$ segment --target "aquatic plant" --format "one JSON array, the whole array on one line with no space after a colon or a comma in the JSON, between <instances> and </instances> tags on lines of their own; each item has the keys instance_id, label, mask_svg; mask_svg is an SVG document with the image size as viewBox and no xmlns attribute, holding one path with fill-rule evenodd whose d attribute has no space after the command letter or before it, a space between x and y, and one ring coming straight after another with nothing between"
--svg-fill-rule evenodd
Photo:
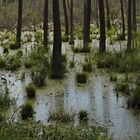
<instances>
[{"instance_id":1,"label":"aquatic plant","mask_svg":"<svg viewBox=\"0 0 140 140\"><path fill-rule=\"evenodd\" d=\"M127 102L128 106L129 107L133 108L137 108L140 109L140 87L138 86L137 86L132 94L133 95L130 95Z\"/></svg>"},{"instance_id":2,"label":"aquatic plant","mask_svg":"<svg viewBox=\"0 0 140 140\"><path fill-rule=\"evenodd\" d=\"M89 115L87 111L83 110L80 110L79 113L79 120L82 122L87 122L88 120L88 115Z\"/></svg>"},{"instance_id":3,"label":"aquatic plant","mask_svg":"<svg viewBox=\"0 0 140 140\"><path fill-rule=\"evenodd\" d=\"M30 102L26 102L22 107L21 112L21 116L22 120L26 120L30 118L33 118L33 114L35 113L32 106Z\"/></svg>"},{"instance_id":4,"label":"aquatic plant","mask_svg":"<svg viewBox=\"0 0 140 140\"><path fill-rule=\"evenodd\" d=\"M60 109L54 112L50 112L49 115L49 120L54 121L61 123L67 123L72 121L73 119L72 115L70 113L66 113L63 109Z\"/></svg>"},{"instance_id":5,"label":"aquatic plant","mask_svg":"<svg viewBox=\"0 0 140 140\"><path fill-rule=\"evenodd\" d=\"M32 84L30 84L26 86L27 97L30 98L35 98L36 94L36 89L34 85Z\"/></svg>"},{"instance_id":6,"label":"aquatic plant","mask_svg":"<svg viewBox=\"0 0 140 140\"><path fill-rule=\"evenodd\" d=\"M127 94L129 94L129 84L128 83L120 82L122 83L117 83L116 86L116 90L119 91L123 92Z\"/></svg>"},{"instance_id":7,"label":"aquatic plant","mask_svg":"<svg viewBox=\"0 0 140 140\"><path fill-rule=\"evenodd\" d=\"M77 83L86 83L87 81L87 74L85 73L77 73L76 75L76 79Z\"/></svg>"}]
</instances>

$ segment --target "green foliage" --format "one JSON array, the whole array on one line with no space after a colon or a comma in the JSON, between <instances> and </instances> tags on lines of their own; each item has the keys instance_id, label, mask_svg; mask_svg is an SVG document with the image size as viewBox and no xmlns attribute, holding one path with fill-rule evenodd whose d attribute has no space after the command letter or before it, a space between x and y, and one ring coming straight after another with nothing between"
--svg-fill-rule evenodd
<instances>
[{"instance_id":1,"label":"green foliage","mask_svg":"<svg viewBox=\"0 0 140 140\"><path fill-rule=\"evenodd\" d=\"M10 49L13 50L15 50L19 48L20 47L16 44L18 43L11 43L10 45Z\"/></svg>"},{"instance_id":2,"label":"green foliage","mask_svg":"<svg viewBox=\"0 0 140 140\"><path fill-rule=\"evenodd\" d=\"M76 79L77 83L86 83L87 81L87 74L85 73L77 73L76 75Z\"/></svg>"},{"instance_id":3,"label":"green foliage","mask_svg":"<svg viewBox=\"0 0 140 140\"><path fill-rule=\"evenodd\" d=\"M67 64L67 59L66 55L61 55L61 59L60 70L56 72L58 73L54 72L56 71L51 70L50 73L50 77L54 79L59 79L63 78L67 70L67 66L66 68ZM53 63L53 62L52 61L52 63Z\"/></svg>"},{"instance_id":4,"label":"green foliage","mask_svg":"<svg viewBox=\"0 0 140 140\"><path fill-rule=\"evenodd\" d=\"M124 82L120 83L117 83L116 86L116 90L119 91L123 92L127 94L129 94L129 84L127 83L122 83Z\"/></svg>"},{"instance_id":5,"label":"green foliage","mask_svg":"<svg viewBox=\"0 0 140 140\"><path fill-rule=\"evenodd\" d=\"M80 46L80 47L73 48L75 47L72 48L75 54L76 53L90 53L91 52L91 48L88 46L84 48Z\"/></svg>"},{"instance_id":6,"label":"green foliage","mask_svg":"<svg viewBox=\"0 0 140 140\"><path fill-rule=\"evenodd\" d=\"M13 56L9 56L8 58L7 67L8 70L17 70L21 65L21 57L20 57L17 55Z\"/></svg>"},{"instance_id":7,"label":"green foliage","mask_svg":"<svg viewBox=\"0 0 140 140\"><path fill-rule=\"evenodd\" d=\"M3 68L7 67L6 66L6 60L4 58L0 57L0 69Z\"/></svg>"},{"instance_id":8,"label":"green foliage","mask_svg":"<svg viewBox=\"0 0 140 140\"><path fill-rule=\"evenodd\" d=\"M47 125L42 125L41 123L32 121L27 121L29 122L13 123L1 122L0 129L0 139L3 140L41 140L45 139L54 140L109 140L109 138L107 138L106 130L104 128L97 126L90 126L92 127L82 126L74 127L73 125L59 124L59 123L51 125L45 126Z\"/></svg>"},{"instance_id":9,"label":"green foliage","mask_svg":"<svg viewBox=\"0 0 140 140\"><path fill-rule=\"evenodd\" d=\"M26 68L32 68L31 71L31 76L32 80L35 85L41 87L39 86L44 86L46 77L47 75L48 70L49 72L50 63L49 65L50 61L49 63L49 57L46 50L45 50L43 46L38 46L38 48L37 49L32 51L30 55L26 58L25 57L24 64Z\"/></svg>"},{"instance_id":10,"label":"green foliage","mask_svg":"<svg viewBox=\"0 0 140 140\"><path fill-rule=\"evenodd\" d=\"M116 73L112 73L109 75L110 81L117 81L118 80L117 75Z\"/></svg>"},{"instance_id":11,"label":"green foliage","mask_svg":"<svg viewBox=\"0 0 140 140\"><path fill-rule=\"evenodd\" d=\"M49 120L53 121L57 121L55 122L59 123L57 122L62 123L66 123L71 122L73 118L71 114L70 113L66 113L63 109L59 109L58 111L52 112L49 113Z\"/></svg>"},{"instance_id":12,"label":"green foliage","mask_svg":"<svg viewBox=\"0 0 140 140\"><path fill-rule=\"evenodd\" d=\"M47 67L44 65L43 65L37 64L39 65L34 66L31 71L31 78L34 84L39 87L44 86L46 77L47 75Z\"/></svg>"},{"instance_id":13,"label":"green foliage","mask_svg":"<svg viewBox=\"0 0 140 140\"><path fill-rule=\"evenodd\" d=\"M73 61L71 61L69 62L70 68L74 68L75 66L75 62Z\"/></svg>"},{"instance_id":14,"label":"green foliage","mask_svg":"<svg viewBox=\"0 0 140 140\"><path fill-rule=\"evenodd\" d=\"M140 63L139 59L140 59L139 53L139 49L134 50L132 53L129 54L125 53L121 52L123 53L117 53L119 52L114 53L108 52L101 55L98 55L97 58L97 67L100 68L107 68L113 71L118 72L135 72L139 71Z\"/></svg>"},{"instance_id":15,"label":"green foliage","mask_svg":"<svg viewBox=\"0 0 140 140\"><path fill-rule=\"evenodd\" d=\"M12 101L9 96L9 90L6 85L5 89L5 93L1 95L0 96L0 109L6 108L6 109L10 106Z\"/></svg>"},{"instance_id":16,"label":"green foliage","mask_svg":"<svg viewBox=\"0 0 140 140\"><path fill-rule=\"evenodd\" d=\"M128 102L128 107L136 108L140 109L140 87L138 87L140 86L136 87L132 95L130 95L130 97L128 99L127 104Z\"/></svg>"},{"instance_id":17,"label":"green foliage","mask_svg":"<svg viewBox=\"0 0 140 140\"><path fill-rule=\"evenodd\" d=\"M35 98L36 94L36 89L34 85L30 84L27 86L26 87L27 97L30 98Z\"/></svg>"},{"instance_id":18,"label":"green foliage","mask_svg":"<svg viewBox=\"0 0 140 140\"><path fill-rule=\"evenodd\" d=\"M24 104L21 110L21 116L22 120L26 120L30 118L33 118L33 114L35 113L32 106L30 102L28 102Z\"/></svg>"},{"instance_id":19,"label":"green foliage","mask_svg":"<svg viewBox=\"0 0 140 140\"><path fill-rule=\"evenodd\" d=\"M79 113L79 120L82 122L87 122L88 120L88 112L84 110L81 110Z\"/></svg>"},{"instance_id":20,"label":"green foliage","mask_svg":"<svg viewBox=\"0 0 140 140\"><path fill-rule=\"evenodd\" d=\"M62 41L65 42L69 42L69 36L65 35L62 36Z\"/></svg>"},{"instance_id":21,"label":"green foliage","mask_svg":"<svg viewBox=\"0 0 140 140\"><path fill-rule=\"evenodd\" d=\"M36 33L35 31L35 40L37 43L42 42L43 38L43 33L41 31L37 31Z\"/></svg>"},{"instance_id":22,"label":"green foliage","mask_svg":"<svg viewBox=\"0 0 140 140\"><path fill-rule=\"evenodd\" d=\"M83 64L83 71L88 72L92 72L92 62L90 57L85 59L85 64Z\"/></svg>"}]
</instances>

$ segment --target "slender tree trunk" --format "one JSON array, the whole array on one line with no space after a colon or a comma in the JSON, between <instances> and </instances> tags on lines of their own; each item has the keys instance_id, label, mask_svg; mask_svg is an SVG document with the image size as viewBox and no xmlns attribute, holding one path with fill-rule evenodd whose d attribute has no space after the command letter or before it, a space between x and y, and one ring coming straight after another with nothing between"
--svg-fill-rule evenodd
<instances>
[{"instance_id":1,"label":"slender tree trunk","mask_svg":"<svg viewBox=\"0 0 140 140\"><path fill-rule=\"evenodd\" d=\"M74 43L74 39L73 30L74 26L73 19L73 0L71 0L70 13L70 44L73 45Z\"/></svg>"},{"instance_id":2,"label":"slender tree trunk","mask_svg":"<svg viewBox=\"0 0 140 140\"><path fill-rule=\"evenodd\" d=\"M136 20L136 0L131 1L133 2L133 30L135 33L137 29Z\"/></svg>"},{"instance_id":3,"label":"slender tree trunk","mask_svg":"<svg viewBox=\"0 0 140 140\"><path fill-rule=\"evenodd\" d=\"M53 46L53 50L52 65L52 78L61 78L61 71L62 73L61 64L61 47L62 43L61 36L61 30L60 17L59 2L59 0L53 0L53 15L54 31L54 37Z\"/></svg>"},{"instance_id":4,"label":"slender tree trunk","mask_svg":"<svg viewBox=\"0 0 140 140\"><path fill-rule=\"evenodd\" d=\"M85 0L84 3L84 33L83 31L84 35L84 50L87 46L88 47L90 40L90 27L91 13L91 0Z\"/></svg>"},{"instance_id":5,"label":"slender tree trunk","mask_svg":"<svg viewBox=\"0 0 140 140\"><path fill-rule=\"evenodd\" d=\"M130 52L132 48L132 14L131 16L132 12L132 0L128 0L128 34L127 47L127 51Z\"/></svg>"},{"instance_id":6,"label":"slender tree trunk","mask_svg":"<svg viewBox=\"0 0 140 140\"><path fill-rule=\"evenodd\" d=\"M44 13L44 24L43 26L44 30L44 47L47 48L48 44L48 0L45 0Z\"/></svg>"},{"instance_id":7,"label":"slender tree trunk","mask_svg":"<svg viewBox=\"0 0 140 140\"><path fill-rule=\"evenodd\" d=\"M99 7L98 3L99 5L98 0L95 0L95 4L96 14L96 24L98 28L99 26L99 8L97 7Z\"/></svg>"},{"instance_id":8,"label":"slender tree trunk","mask_svg":"<svg viewBox=\"0 0 140 140\"><path fill-rule=\"evenodd\" d=\"M105 17L104 4L104 0L99 0L99 8L100 22L100 37L99 52L101 53L106 51L106 39L105 24Z\"/></svg>"},{"instance_id":9,"label":"slender tree trunk","mask_svg":"<svg viewBox=\"0 0 140 140\"><path fill-rule=\"evenodd\" d=\"M20 48L21 46L21 36L22 22L22 12L23 4L23 0L18 0L18 17L17 28L16 41L17 48Z\"/></svg>"},{"instance_id":10,"label":"slender tree trunk","mask_svg":"<svg viewBox=\"0 0 140 140\"><path fill-rule=\"evenodd\" d=\"M66 0L63 0L63 7L64 11L65 25L65 35L68 36L69 34L69 24L67 11L67 7Z\"/></svg>"},{"instance_id":11,"label":"slender tree trunk","mask_svg":"<svg viewBox=\"0 0 140 140\"><path fill-rule=\"evenodd\" d=\"M110 15L110 9L108 0L106 0L106 6L107 18L107 27L109 31L111 28Z\"/></svg>"},{"instance_id":12,"label":"slender tree trunk","mask_svg":"<svg viewBox=\"0 0 140 140\"><path fill-rule=\"evenodd\" d=\"M122 35L124 38L125 40L125 24L124 11L124 5L123 0L120 0L121 8L121 12L122 24Z\"/></svg>"},{"instance_id":13,"label":"slender tree trunk","mask_svg":"<svg viewBox=\"0 0 140 140\"><path fill-rule=\"evenodd\" d=\"M132 3L133 9L132 7L133 11L133 20L132 18L133 26L133 49L135 46L135 34L137 30L136 19L136 0L133 0Z\"/></svg>"}]
</instances>

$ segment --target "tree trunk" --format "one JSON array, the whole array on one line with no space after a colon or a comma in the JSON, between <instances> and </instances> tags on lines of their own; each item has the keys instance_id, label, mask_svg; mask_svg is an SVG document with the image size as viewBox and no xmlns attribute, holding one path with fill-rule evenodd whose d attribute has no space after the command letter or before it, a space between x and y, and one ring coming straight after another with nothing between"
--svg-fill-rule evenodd
<instances>
[{"instance_id":1,"label":"tree trunk","mask_svg":"<svg viewBox=\"0 0 140 140\"><path fill-rule=\"evenodd\" d=\"M17 48L20 48L21 46L21 36L22 22L22 12L23 4L23 0L18 0L18 17L17 28L16 41Z\"/></svg>"},{"instance_id":2,"label":"tree trunk","mask_svg":"<svg viewBox=\"0 0 140 140\"><path fill-rule=\"evenodd\" d=\"M124 5L123 0L120 0L121 8L121 12L122 24L122 35L124 38L125 40L125 24L124 11Z\"/></svg>"},{"instance_id":3,"label":"tree trunk","mask_svg":"<svg viewBox=\"0 0 140 140\"><path fill-rule=\"evenodd\" d=\"M95 0L95 4L96 14L96 24L98 28L99 26L99 8L97 7L99 7L98 4L99 4L98 1L99 0Z\"/></svg>"},{"instance_id":4,"label":"tree trunk","mask_svg":"<svg viewBox=\"0 0 140 140\"><path fill-rule=\"evenodd\" d=\"M100 41L99 48L99 52L102 53L106 51L106 39L105 24L105 17L104 4L104 0L99 0L99 8L100 22Z\"/></svg>"},{"instance_id":5,"label":"tree trunk","mask_svg":"<svg viewBox=\"0 0 140 140\"><path fill-rule=\"evenodd\" d=\"M73 0L71 0L70 13L70 43L69 41L70 45L74 45L74 41L73 30L74 27L73 22Z\"/></svg>"},{"instance_id":6,"label":"tree trunk","mask_svg":"<svg viewBox=\"0 0 140 140\"><path fill-rule=\"evenodd\" d=\"M136 0L133 0L133 30L135 33L137 29L136 20Z\"/></svg>"},{"instance_id":7,"label":"tree trunk","mask_svg":"<svg viewBox=\"0 0 140 140\"><path fill-rule=\"evenodd\" d=\"M90 40L90 27L91 13L91 0L85 0L84 3L84 33L83 31L84 35L84 50L87 46L88 47Z\"/></svg>"},{"instance_id":8,"label":"tree trunk","mask_svg":"<svg viewBox=\"0 0 140 140\"><path fill-rule=\"evenodd\" d=\"M111 28L110 15L110 9L108 0L106 0L106 6L107 18L107 29L110 30Z\"/></svg>"},{"instance_id":9,"label":"tree trunk","mask_svg":"<svg viewBox=\"0 0 140 140\"><path fill-rule=\"evenodd\" d=\"M67 7L66 0L63 0L63 8L64 12L65 26L65 35L68 36L69 34L69 24L67 11Z\"/></svg>"},{"instance_id":10,"label":"tree trunk","mask_svg":"<svg viewBox=\"0 0 140 140\"><path fill-rule=\"evenodd\" d=\"M43 24L44 32L44 47L47 48L48 44L48 0L45 0L44 14L44 26Z\"/></svg>"},{"instance_id":11,"label":"tree trunk","mask_svg":"<svg viewBox=\"0 0 140 140\"><path fill-rule=\"evenodd\" d=\"M131 16L132 10L131 11L132 7L131 3L132 5L132 0L128 0L128 34L127 47L127 51L130 52L132 48L132 14Z\"/></svg>"},{"instance_id":12,"label":"tree trunk","mask_svg":"<svg viewBox=\"0 0 140 140\"><path fill-rule=\"evenodd\" d=\"M62 73L61 64L61 47L62 43L61 36L61 30L60 17L59 2L59 0L53 0L53 15L54 31L54 35L53 46L53 50L52 65L52 78L61 78L61 71Z\"/></svg>"}]
</instances>

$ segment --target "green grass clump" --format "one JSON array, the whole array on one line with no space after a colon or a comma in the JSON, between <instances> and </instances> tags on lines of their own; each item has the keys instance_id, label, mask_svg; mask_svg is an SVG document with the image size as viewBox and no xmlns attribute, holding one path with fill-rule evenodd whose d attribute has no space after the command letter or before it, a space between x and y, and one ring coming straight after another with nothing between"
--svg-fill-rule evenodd
<instances>
[{"instance_id":1,"label":"green grass clump","mask_svg":"<svg viewBox=\"0 0 140 140\"><path fill-rule=\"evenodd\" d=\"M136 88L131 96L129 97L127 102L128 106L128 107L140 109L140 87L139 86L137 87Z\"/></svg>"},{"instance_id":2,"label":"green grass clump","mask_svg":"<svg viewBox=\"0 0 140 140\"><path fill-rule=\"evenodd\" d=\"M42 139L51 140L109 140L108 136L107 138L107 133L106 129L99 126L93 125L95 126L85 126L87 125L76 126L76 127L71 124L67 124L59 123L48 125L44 125L38 122L33 121L29 120L28 122L24 121L15 123L11 123L4 121L1 123L0 132L0 138L3 140L8 140L6 139L15 140L37 140L35 139L44 140Z\"/></svg>"},{"instance_id":3,"label":"green grass clump","mask_svg":"<svg viewBox=\"0 0 140 140\"><path fill-rule=\"evenodd\" d=\"M20 68L21 64L21 59L20 58L22 57L16 56L11 56L8 60L7 69L10 70L18 70L16 69Z\"/></svg>"},{"instance_id":4,"label":"green grass clump","mask_svg":"<svg viewBox=\"0 0 140 140\"><path fill-rule=\"evenodd\" d=\"M61 123L65 123L73 121L71 120L73 119L71 114L70 113L66 113L63 109L59 109L58 111L54 112L50 112L49 115L49 120L54 121Z\"/></svg>"},{"instance_id":5,"label":"green grass clump","mask_svg":"<svg viewBox=\"0 0 140 140\"><path fill-rule=\"evenodd\" d=\"M118 79L117 74L113 73L111 73L109 77L110 79L110 81L117 81Z\"/></svg>"},{"instance_id":6,"label":"green grass clump","mask_svg":"<svg viewBox=\"0 0 140 140\"><path fill-rule=\"evenodd\" d=\"M79 113L79 120L82 122L87 122L88 120L88 112L84 110L81 110Z\"/></svg>"},{"instance_id":7,"label":"green grass clump","mask_svg":"<svg viewBox=\"0 0 140 140\"><path fill-rule=\"evenodd\" d=\"M62 38L62 42L69 42L69 36L65 35L63 35Z\"/></svg>"},{"instance_id":8,"label":"green grass clump","mask_svg":"<svg viewBox=\"0 0 140 140\"><path fill-rule=\"evenodd\" d=\"M76 79L77 83L86 83L87 81L87 74L85 73L77 73L76 75Z\"/></svg>"},{"instance_id":9,"label":"green grass clump","mask_svg":"<svg viewBox=\"0 0 140 140\"><path fill-rule=\"evenodd\" d=\"M88 72L92 72L92 64L90 63L86 63L88 64L84 64L83 67L83 71Z\"/></svg>"},{"instance_id":10,"label":"green grass clump","mask_svg":"<svg viewBox=\"0 0 140 140\"><path fill-rule=\"evenodd\" d=\"M75 66L75 62L74 61L70 61L69 64L70 68L74 68Z\"/></svg>"},{"instance_id":11,"label":"green grass clump","mask_svg":"<svg viewBox=\"0 0 140 140\"><path fill-rule=\"evenodd\" d=\"M30 84L27 86L26 87L27 97L30 98L35 98L36 94L36 89L34 85Z\"/></svg>"},{"instance_id":12,"label":"green grass clump","mask_svg":"<svg viewBox=\"0 0 140 140\"><path fill-rule=\"evenodd\" d=\"M119 91L129 94L129 84L127 83L117 83L116 86L116 90Z\"/></svg>"},{"instance_id":13,"label":"green grass clump","mask_svg":"<svg viewBox=\"0 0 140 140\"><path fill-rule=\"evenodd\" d=\"M9 47L10 47L11 50L15 50L19 48L20 47L16 44L18 43L11 43Z\"/></svg>"},{"instance_id":14,"label":"green grass clump","mask_svg":"<svg viewBox=\"0 0 140 140\"><path fill-rule=\"evenodd\" d=\"M2 108L6 109L11 105L12 101L10 98L9 94L9 90L7 86L7 84L5 88L5 93L0 95L0 109L4 109Z\"/></svg>"},{"instance_id":15,"label":"green grass clump","mask_svg":"<svg viewBox=\"0 0 140 140\"><path fill-rule=\"evenodd\" d=\"M6 60L4 58L0 57L0 69L7 67L6 66Z\"/></svg>"},{"instance_id":16,"label":"green grass clump","mask_svg":"<svg viewBox=\"0 0 140 140\"><path fill-rule=\"evenodd\" d=\"M31 72L31 78L33 82L36 86L41 87L45 85L45 81L47 74L47 70L46 66L45 66L38 64L37 66L33 67L32 71Z\"/></svg>"},{"instance_id":17,"label":"green grass clump","mask_svg":"<svg viewBox=\"0 0 140 140\"><path fill-rule=\"evenodd\" d=\"M22 120L26 120L30 118L33 118L34 111L32 106L30 102L28 102L24 104L21 110L21 116Z\"/></svg>"}]
</instances>

